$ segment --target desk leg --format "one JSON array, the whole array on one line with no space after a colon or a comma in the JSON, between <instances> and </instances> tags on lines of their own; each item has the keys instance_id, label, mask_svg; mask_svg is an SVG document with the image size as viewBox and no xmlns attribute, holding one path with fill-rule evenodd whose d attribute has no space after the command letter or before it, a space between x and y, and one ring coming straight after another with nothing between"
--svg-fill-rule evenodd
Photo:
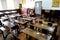
<instances>
[{"instance_id":1,"label":"desk leg","mask_svg":"<svg viewBox=\"0 0 60 40\"><path fill-rule=\"evenodd\" d=\"M30 35L26 34L26 38L29 40L29 36Z\"/></svg>"}]
</instances>

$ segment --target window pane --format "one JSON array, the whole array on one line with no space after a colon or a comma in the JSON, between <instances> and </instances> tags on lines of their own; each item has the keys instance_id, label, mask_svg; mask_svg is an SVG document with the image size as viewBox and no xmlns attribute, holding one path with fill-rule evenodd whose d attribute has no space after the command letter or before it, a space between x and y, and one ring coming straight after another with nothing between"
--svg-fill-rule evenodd
<instances>
[{"instance_id":1,"label":"window pane","mask_svg":"<svg viewBox=\"0 0 60 40\"><path fill-rule=\"evenodd\" d=\"M14 4L14 0L7 0L7 9L15 9Z\"/></svg>"},{"instance_id":2,"label":"window pane","mask_svg":"<svg viewBox=\"0 0 60 40\"><path fill-rule=\"evenodd\" d=\"M0 10L3 10L1 0L0 1Z\"/></svg>"},{"instance_id":3,"label":"window pane","mask_svg":"<svg viewBox=\"0 0 60 40\"><path fill-rule=\"evenodd\" d=\"M1 0L2 7L5 11L7 9L7 5L6 0Z\"/></svg>"}]
</instances>

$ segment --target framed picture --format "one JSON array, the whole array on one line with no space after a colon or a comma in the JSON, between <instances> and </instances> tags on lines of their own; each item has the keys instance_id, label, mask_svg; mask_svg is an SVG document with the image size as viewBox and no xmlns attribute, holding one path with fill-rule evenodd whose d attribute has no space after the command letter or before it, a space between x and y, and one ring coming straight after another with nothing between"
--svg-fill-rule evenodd
<instances>
[{"instance_id":1,"label":"framed picture","mask_svg":"<svg viewBox=\"0 0 60 40\"><path fill-rule=\"evenodd\" d=\"M52 0L52 7L59 7L60 5L60 0Z\"/></svg>"}]
</instances>

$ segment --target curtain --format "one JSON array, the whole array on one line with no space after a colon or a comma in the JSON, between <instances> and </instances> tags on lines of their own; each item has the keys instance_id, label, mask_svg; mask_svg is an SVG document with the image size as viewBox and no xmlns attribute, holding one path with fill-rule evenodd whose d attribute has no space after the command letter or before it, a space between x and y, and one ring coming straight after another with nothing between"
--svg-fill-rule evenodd
<instances>
[{"instance_id":1,"label":"curtain","mask_svg":"<svg viewBox=\"0 0 60 40\"><path fill-rule=\"evenodd\" d=\"M7 9L15 9L14 2L14 0L7 0Z\"/></svg>"},{"instance_id":2,"label":"curtain","mask_svg":"<svg viewBox=\"0 0 60 40\"><path fill-rule=\"evenodd\" d=\"M26 2L26 0L22 0L22 4L25 4Z\"/></svg>"},{"instance_id":3,"label":"curtain","mask_svg":"<svg viewBox=\"0 0 60 40\"><path fill-rule=\"evenodd\" d=\"M1 0L0 1L0 10L3 10Z\"/></svg>"}]
</instances>

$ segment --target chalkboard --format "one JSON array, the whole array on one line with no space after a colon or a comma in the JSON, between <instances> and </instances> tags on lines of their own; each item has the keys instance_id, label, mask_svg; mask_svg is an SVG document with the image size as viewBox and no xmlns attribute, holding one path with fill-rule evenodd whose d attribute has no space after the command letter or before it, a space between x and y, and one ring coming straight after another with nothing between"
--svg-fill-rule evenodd
<instances>
[{"instance_id":1,"label":"chalkboard","mask_svg":"<svg viewBox=\"0 0 60 40\"><path fill-rule=\"evenodd\" d=\"M42 1L36 1L35 4L35 14L41 14L42 5Z\"/></svg>"}]
</instances>

